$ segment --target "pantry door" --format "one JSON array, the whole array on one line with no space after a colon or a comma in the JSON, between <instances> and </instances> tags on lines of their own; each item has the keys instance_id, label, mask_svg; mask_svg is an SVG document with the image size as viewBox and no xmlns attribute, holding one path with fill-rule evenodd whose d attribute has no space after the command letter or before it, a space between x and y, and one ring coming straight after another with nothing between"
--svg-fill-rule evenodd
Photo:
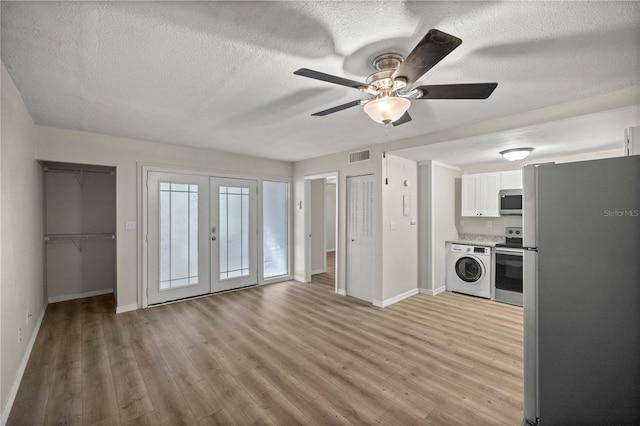
<instances>
[{"instance_id":1,"label":"pantry door","mask_svg":"<svg viewBox=\"0 0 640 426\"><path fill-rule=\"evenodd\" d=\"M209 177L205 176L155 172L149 172L147 178L148 197L147 222L148 262L148 279L147 283L148 305L211 293L210 269L209 222Z\"/></svg>"},{"instance_id":2,"label":"pantry door","mask_svg":"<svg viewBox=\"0 0 640 426\"><path fill-rule=\"evenodd\" d=\"M253 285L257 284L258 271L257 262L257 181L247 179L225 178L211 177L210 182L210 240L211 262L211 292L219 292Z\"/></svg>"}]
</instances>

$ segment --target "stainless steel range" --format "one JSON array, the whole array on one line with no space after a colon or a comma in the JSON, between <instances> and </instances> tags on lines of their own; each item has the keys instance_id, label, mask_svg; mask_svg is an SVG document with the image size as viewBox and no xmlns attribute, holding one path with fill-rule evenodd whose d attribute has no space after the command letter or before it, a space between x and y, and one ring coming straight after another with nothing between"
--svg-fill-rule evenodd
<instances>
[{"instance_id":1,"label":"stainless steel range","mask_svg":"<svg viewBox=\"0 0 640 426\"><path fill-rule=\"evenodd\" d=\"M501 302L519 306L523 306L523 257L524 253L522 241L522 228L518 227L507 227L505 231L505 243L496 244L495 285L495 300Z\"/></svg>"}]
</instances>

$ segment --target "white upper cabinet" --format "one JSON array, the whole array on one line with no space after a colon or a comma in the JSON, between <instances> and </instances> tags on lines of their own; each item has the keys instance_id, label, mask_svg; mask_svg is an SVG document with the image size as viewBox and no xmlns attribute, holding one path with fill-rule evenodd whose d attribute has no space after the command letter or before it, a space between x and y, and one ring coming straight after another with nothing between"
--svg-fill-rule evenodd
<instances>
[{"instance_id":1,"label":"white upper cabinet","mask_svg":"<svg viewBox=\"0 0 640 426\"><path fill-rule=\"evenodd\" d=\"M478 190L477 188L479 180L478 175L462 175L461 192L461 216L477 216L478 204L479 206L478 197Z\"/></svg>"},{"instance_id":2,"label":"white upper cabinet","mask_svg":"<svg viewBox=\"0 0 640 426\"><path fill-rule=\"evenodd\" d=\"M501 173L501 189L523 189L522 176L522 170L505 171Z\"/></svg>"},{"instance_id":3,"label":"white upper cabinet","mask_svg":"<svg viewBox=\"0 0 640 426\"><path fill-rule=\"evenodd\" d=\"M501 188L501 173L487 173L462 175L461 200L461 216L488 217L499 217L499 191Z\"/></svg>"}]
</instances>

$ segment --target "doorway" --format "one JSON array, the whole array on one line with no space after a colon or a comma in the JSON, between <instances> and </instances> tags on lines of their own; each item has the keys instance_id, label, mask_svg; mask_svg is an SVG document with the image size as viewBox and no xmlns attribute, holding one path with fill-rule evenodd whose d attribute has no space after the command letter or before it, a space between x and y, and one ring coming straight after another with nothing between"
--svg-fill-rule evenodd
<instances>
[{"instance_id":1,"label":"doorway","mask_svg":"<svg viewBox=\"0 0 640 426\"><path fill-rule=\"evenodd\" d=\"M52 303L112 293L116 293L117 258L116 251L116 168L107 166L52 162L42 162L43 173L44 233L45 248L44 253L44 278L48 302Z\"/></svg>"},{"instance_id":2,"label":"doorway","mask_svg":"<svg viewBox=\"0 0 640 426\"><path fill-rule=\"evenodd\" d=\"M148 304L155 304L250 286L257 284L257 181L248 179L228 178L150 171L147 175L147 211L148 273L147 278Z\"/></svg>"},{"instance_id":3,"label":"doorway","mask_svg":"<svg viewBox=\"0 0 640 426\"><path fill-rule=\"evenodd\" d=\"M306 237L305 246L305 268L306 272L305 281L331 286L334 292L338 292L337 276L338 240L338 178L338 172L331 172L305 177L305 203L307 207L305 211L305 233Z\"/></svg>"}]
</instances>

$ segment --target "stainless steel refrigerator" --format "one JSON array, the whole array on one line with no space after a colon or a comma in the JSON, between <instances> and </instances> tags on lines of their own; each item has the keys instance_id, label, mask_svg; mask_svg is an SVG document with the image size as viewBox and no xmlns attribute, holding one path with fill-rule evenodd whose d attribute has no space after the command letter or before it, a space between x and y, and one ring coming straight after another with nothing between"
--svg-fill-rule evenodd
<instances>
[{"instance_id":1,"label":"stainless steel refrigerator","mask_svg":"<svg viewBox=\"0 0 640 426\"><path fill-rule=\"evenodd\" d=\"M523 424L558 425L605 425L640 424L640 156L616 158L563 164L546 164L524 167L523 215L524 275L524 361L525 410Z\"/></svg>"}]
</instances>

